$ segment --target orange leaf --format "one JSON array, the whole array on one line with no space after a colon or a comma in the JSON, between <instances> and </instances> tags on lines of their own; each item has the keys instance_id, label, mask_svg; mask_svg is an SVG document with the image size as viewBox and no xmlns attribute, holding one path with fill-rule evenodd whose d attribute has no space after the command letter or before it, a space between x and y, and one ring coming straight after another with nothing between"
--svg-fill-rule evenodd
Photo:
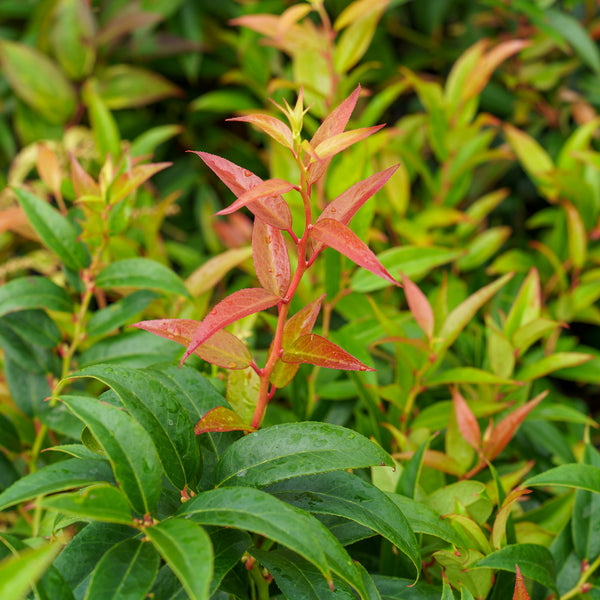
<instances>
[{"instance_id":1,"label":"orange leaf","mask_svg":"<svg viewBox=\"0 0 600 600\"><path fill-rule=\"evenodd\" d=\"M452 386L451 390L455 412L459 429L464 438L475 450L479 450L481 443L481 431L476 418L464 398L456 388Z\"/></svg>"},{"instance_id":2,"label":"orange leaf","mask_svg":"<svg viewBox=\"0 0 600 600\"><path fill-rule=\"evenodd\" d=\"M320 161L329 159L356 143L368 137L383 128L385 124L358 129L340 133L325 140L315 147L313 144L314 150Z\"/></svg>"},{"instance_id":3,"label":"orange leaf","mask_svg":"<svg viewBox=\"0 0 600 600\"><path fill-rule=\"evenodd\" d=\"M404 292L406 296L409 308L417 323L424 332L429 340L431 340L434 332L434 314L428 299L418 286L411 281L408 276L402 273L402 280L404 287Z\"/></svg>"},{"instance_id":4,"label":"orange leaf","mask_svg":"<svg viewBox=\"0 0 600 600\"><path fill-rule=\"evenodd\" d=\"M290 284L291 270L289 256L283 235L280 230L256 218L254 224L252 243L254 265L258 279L262 287L279 296L284 297Z\"/></svg>"},{"instance_id":5,"label":"orange leaf","mask_svg":"<svg viewBox=\"0 0 600 600\"><path fill-rule=\"evenodd\" d=\"M226 407L220 406L207 412L197 424L194 429L195 434L198 435L202 433L211 432L246 431L251 432L255 431L255 428L245 423L238 414Z\"/></svg>"},{"instance_id":6,"label":"orange leaf","mask_svg":"<svg viewBox=\"0 0 600 600\"><path fill-rule=\"evenodd\" d=\"M520 569L518 565L515 565L516 569L516 579L514 593L512 600L530 600L530 597L527 592L522 574Z\"/></svg>"},{"instance_id":7,"label":"orange leaf","mask_svg":"<svg viewBox=\"0 0 600 600\"><path fill-rule=\"evenodd\" d=\"M82 167L73 154L70 154L71 177L76 196L79 198L86 196L95 196L100 197L101 193L100 188L96 182Z\"/></svg>"},{"instance_id":8,"label":"orange leaf","mask_svg":"<svg viewBox=\"0 0 600 600\"><path fill-rule=\"evenodd\" d=\"M229 118L227 121L235 121L248 122L258 127L280 144L291 149L293 148L293 134L289 127L284 123L278 119L269 115L259 114L253 114L245 116Z\"/></svg>"}]
</instances>

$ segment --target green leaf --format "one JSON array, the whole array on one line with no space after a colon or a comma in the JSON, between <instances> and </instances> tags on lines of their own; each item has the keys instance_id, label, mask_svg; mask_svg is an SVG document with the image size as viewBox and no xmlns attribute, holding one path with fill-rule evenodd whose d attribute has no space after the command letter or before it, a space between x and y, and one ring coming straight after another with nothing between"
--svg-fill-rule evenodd
<instances>
[{"instance_id":1,"label":"green leaf","mask_svg":"<svg viewBox=\"0 0 600 600\"><path fill-rule=\"evenodd\" d=\"M87 333L89 337L99 336L103 336L111 332L133 318L146 308L151 302L159 296L157 293L146 290L139 290L127 296L94 313L90 319L87 326Z\"/></svg>"},{"instance_id":2,"label":"green leaf","mask_svg":"<svg viewBox=\"0 0 600 600\"><path fill-rule=\"evenodd\" d=\"M177 518L163 521L157 525L146 529L146 534L171 569L177 576L189 596L193 600L209 600L209 588L213 571L213 550L209 537L202 527L193 522Z\"/></svg>"},{"instance_id":3,"label":"green leaf","mask_svg":"<svg viewBox=\"0 0 600 600\"><path fill-rule=\"evenodd\" d=\"M382 10L372 10L370 13L357 20L344 30L335 46L334 59L334 66L337 73L343 74L350 70L362 57L367 50L369 46L377 27L377 24L383 12Z\"/></svg>"},{"instance_id":4,"label":"green leaf","mask_svg":"<svg viewBox=\"0 0 600 600\"><path fill-rule=\"evenodd\" d=\"M313 422L281 424L251 433L230 446L223 456L218 466L217 475L220 485L262 486L294 476L306 475L337 470L382 465L394 466L393 459L378 446L363 436L348 429L332 424Z\"/></svg>"},{"instance_id":5,"label":"green leaf","mask_svg":"<svg viewBox=\"0 0 600 600\"><path fill-rule=\"evenodd\" d=\"M160 558L154 547L150 544L138 539L127 539L115 545L102 556L91 577L86 595L86 600L144 600L157 574Z\"/></svg>"},{"instance_id":6,"label":"green leaf","mask_svg":"<svg viewBox=\"0 0 600 600\"><path fill-rule=\"evenodd\" d=\"M182 489L187 485L195 486L200 468L200 456L194 434L194 425L183 410L177 399L177 395L150 374L142 370L119 366L95 365L71 374L67 379L93 378L109 386L119 398L122 404L150 436L157 450L164 473L177 489Z\"/></svg>"},{"instance_id":7,"label":"green leaf","mask_svg":"<svg viewBox=\"0 0 600 600\"><path fill-rule=\"evenodd\" d=\"M0 287L0 316L13 312L27 309L40 308L62 312L72 312L73 306L71 298L64 289L60 287L47 278L43 277L23 277L11 281Z\"/></svg>"},{"instance_id":8,"label":"green leaf","mask_svg":"<svg viewBox=\"0 0 600 600\"><path fill-rule=\"evenodd\" d=\"M72 117L75 111L77 102L75 92L72 86L54 62L38 50L24 44L2 39L0 43L0 66L4 76L16 95L45 119L55 124L64 124Z\"/></svg>"},{"instance_id":9,"label":"green leaf","mask_svg":"<svg viewBox=\"0 0 600 600\"><path fill-rule=\"evenodd\" d=\"M116 121L108 108L98 93L96 80L90 78L84 84L82 88L82 97L88 109L89 118L92 129L97 152L104 161L107 155L112 155L115 159L120 153L120 148L121 140L119 130Z\"/></svg>"},{"instance_id":10,"label":"green leaf","mask_svg":"<svg viewBox=\"0 0 600 600\"><path fill-rule=\"evenodd\" d=\"M540 486L561 486L587 490L596 493L600 493L600 468L586 464L566 464L548 470L528 479L523 483L523 487Z\"/></svg>"},{"instance_id":11,"label":"green leaf","mask_svg":"<svg viewBox=\"0 0 600 600\"><path fill-rule=\"evenodd\" d=\"M404 466L397 484L395 491L405 496L412 498L416 497L418 482L421 473L423 462L423 458L426 451L435 435L430 437L422 443L418 449L410 459Z\"/></svg>"},{"instance_id":12,"label":"green leaf","mask_svg":"<svg viewBox=\"0 0 600 600\"><path fill-rule=\"evenodd\" d=\"M420 582L415 585L408 579L381 575L373 575L373 580L381 595L382 600L440 600L441 594L440 588L429 584Z\"/></svg>"},{"instance_id":13,"label":"green leaf","mask_svg":"<svg viewBox=\"0 0 600 600\"><path fill-rule=\"evenodd\" d=\"M420 569L420 552L416 539L409 523L397 506L381 491L371 484L352 474L345 471L335 472L290 479L273 484L266 490L280 499L309 512L339 516L349 519L371 529L388 540L412 561L417 577Z\"/></svg>"},{"instance_id":14,"label":"green leaf","mask_svg":"<svg viewBox=\"0 0 600 600\"><path fill-rule=\"evenodd\" d=\"M0 446L14 452L20 452L22 449L18 431L11 420L3 414L0 413Z\"/></svg>"},{"instance_id":15,"label":"green leaf","mask_svg":"<svg viewBox=\"0 0 600 600\"><path fill-rule=\"evenodd\" d=\"M132 141L130 151L132 157L153 154L156 148L161 144L181 133L184 128L180 125L159 125L143 132Z\"/></svg>"},{"instance_id":16,"label":"green leaf","mask_svg":"<svg viewBox=\"0 0 600 600\"><path fill-rule=\"evenodd\" d=\"M71 223L55 209L47 203L28 191L16 188L15 193L29 221L47 247L54 252L68 268L77 271L88 266L89 262L89 255L86 246L77 240L77 232Z\"/></svg>"},{"instance_id":17,"label":"green leaf","mask_svg":"<svg viewBox=\"0 0 600 600\"><path fill-rule=\"evenodd\" d=\"M54 495L43 499L41 505L46 508L58 511L64 514L106 522L128 524L133 524L131 510L126 497L116 487L106 484L98 484L87 487L75 492Z\"/></svg>"},{"instance_id":18,"label":"green leaf","mask_svg":"<svg viewBox=\"0 0 600 600\"><path fill-rule=\"evenodd\" d=\"M10 313L0 318L1 323L2 322L20 336L31 344L50 349L56 347L60 342L62 338L60 331L52 319L42 310L31 309Z\"/></svg>"},{"instance_id":19,"label":"green leaf","mask_svg":"<svg viewBox=\"0 0 600 600\"><path fill-rule=\"evenodd\" d=\"M126 413L112 406L104 404L90 397L62 396L61 400L77 417L81 419L101 445L113 468L116 480L135 511L142 514L148 514L155 510L161 487L161 475L160 460L149 433L144 430L142 426Z\"/></svg>"},{"instance_id":20,"label":"green leaf","mask_svg":"<svg viewBox=\"0 0 600 600\"><path fill-rule=\"evenodd\" d=\"M114 481L108 462L100 459L83 459L73 458L44 467L39 470L24 477L19 480L0 495L0 511L16 504L35 498L35 497L97 482Z\"/></svg>"},{"instance_id":21,"label":"green leaf","mask_svg":"<svg viewBox=\"0 0 600 600\"><path fill-rule=\"evenodd\" d=\"M425 386L430 387L445 384L459 383L480 384L504 384L508 385L516 383L513 380L498 376L486 371L472 367L457 367L459 368L448 369L444 370L437 374L427 379L424 383Z\"/></svg>"},{"instance_id":22,"label":"green leaf","mask_svg":"<svg viewBox=\"0 0 600 600\"><path fill-rule=\"evenodd\" d=\"M60 551L63 545L59 540L40 547L25 550L16 555L6 558L0 562L0 597L12 600L20 600L25 598L34 583L41 578L44 573L50 566Z\"/></svg>"},{"instance_id":23,"label":"green leaf","mask_svg":"<svg viewBox=\"0 0 600 600\"><path fill-rule=\"evenodd\" d=\"M575 494L575 499L573 507L573 517L571 521L571 527L573 544L578 555L581 559L593 563L600 554L600 537L594 533L600 530L600 496L586 490L578 489ZM600 469L600 453L592 444L587 443L584 450L583 463Z\"/></svg>"},{"instance_id":24,"label":"green leaf","mask_svg":"<svg viewBox=\"0 0 600 600\"><path fill-rule=\"evenodd\" d=\"M52 395L46 374L35 373L25 369L9 355L5 355L4 360L4 374L13 400L20 410L25 414L30 417L36 416L40 417L49 413L48 405L44 400Z\"/></svg>"},{"instance_id":25,"label":"green leaf","mask_svg":"<svg viewBox=\"0 0 600 600\"><path fill-rule=\"evenodd\" d=\"M211 596L216 592L219 587L221 582L226 575L240 560L246 551L252 544L252 539L249 534L245 531L234 529L217 528L211 534L211 541L214 553L214 570L212 579L210 592Z\"/></svg>"},{"instance_id":26,"label":"green leaf","mask_svg":"<svg viewBox=\"0 0 600 600\"><path fill-rule=\"evenodd\" d=\"M523 543L507 546L479 560L474 566L498 569L515 573L517 563L524 576L534 580L553 591L556 591L555 572L555 567L552 555L546 547L536 544Z\"/></svg>"},{"instance_id":27,"label":"green leaf","mask_svg":"<svg viewBox=\"0 0 600 600\"><path fill-rule=\"evenodd\" d=\"M362 579L356 567L344 549L328 530L318 520L307 513L278 500L269 494L256 489L238 486L233 488L223 487L200 493L189 501L180 509L179 514L187 516L198 523L243 529L265 536L297 553L316 566L327 579L331 579L331 570L359 591L366 600Z\"/></svg>"},{"instance_id":28,"label":"green leaf","mask_svg":"<svg viewBox=\"0 0 600 600\"><path fill-rule=\"evenodd\" d=\"M535 362L523 366L516 374L516 379L523 381L529 381L543 377L548 374L561 369L582 365L593 358L592 354L587 354L572 352L557 352L557 353L547 356Z\"/></svg>"},{"instance_id":29,"label":"green leaf","mask_svg":"<svg viewBox=\"0 0 600 600\"><path fill-rule=\"evenodd\" d=\"M191 299L191 296L178 276L166 266L147 258L132 258L114 262L103 269L98 276L96 282L97 287L104 289L110 289L119 287L134 288L146 288L171 293L175 293Z\"/></svg>"}]
</instances>

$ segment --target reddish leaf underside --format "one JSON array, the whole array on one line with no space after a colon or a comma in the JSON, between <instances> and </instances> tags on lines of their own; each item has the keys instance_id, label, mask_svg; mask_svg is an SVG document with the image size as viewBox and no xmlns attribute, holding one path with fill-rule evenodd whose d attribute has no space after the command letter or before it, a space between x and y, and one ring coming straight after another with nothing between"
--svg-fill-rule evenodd
<instances>
[{"instance_id":1,"label":"reddish leaf underside","mask_svg":"<svg viewBox=\"0 0 600 600\"><path fill-rule=\"evenodd\" d=\"M402 273L402 280L404 287L404 291L410 311L419 326L424 332L429 340L431 340L434 332L434 314L431 306L427 298L417 285L412 282L406 275Z\"/></svg>"},{"instance_id":2,"label":"reddish leaf underside","mask_svg":"<svg viewBox=\"0 0 600 600\"><path fill-rule=\"evenodd\" d=\"M256 430L252 426L245 423L237 413L225 407L222 406L209 410L196 425L194 429L195 434L198 435L202 433L213 432L246 431L251 432Z\"/></svg>"},{"instance_id":3,"label":"reddish leaf underside","mask_svg":"<svg viewBox=\"0 0 600 600\"><path fill-rule=\"evenodd\" d=\"M261 286L272 293L282 297L286 295L291 280L291 270L289 256L283 235L280 230L256 218L254 224L252 243L254 267Z\"/></svg>"},{"instance_id":4,"label":"reddish leaf underside","mask_svg":"<svg viewBox=\"0 0 600 600\"><path fill-rule=\"evenodd\" d=\"M283 354L281 360L286 363L305 363L327 368L348 370L375 371L363 363L332 342L316 334L309 334L299 337Z\"/></svg>"},{"instance_id":5,"label":"reddish leaf underside","mask_svg":"<svg viewBox=\"0 0 600 600\"><path fill-rule=\"evenodd\" d=\"M389 273L369 248L350 228L343 224L332 219L325 219L316 222L311 231L311 237L325 245L333 248L350 259L358 265L378 276L395 285L400 285Z\"/></svg>"},{"instance_id":6,"label":"reddish leaf underside","mask_svg":"<svg viewBox=\"0 0 600 600\"><path fill-rule=\"evenodd\" d=\"M228 369L243 369L248 367L252 361L251 353L242 341L226 330L219 330L193 352L209 363ZM176 342L186 347L190 344L200 324L198 320L182 319L164 319L138 322L132 326L154 333L154 334Z\"/></svg>"},{"instance_id":7,"label":"reddish leaf underside","mask_svg":"<svg viewBox=\"0 0 600 600\"><path fill-rule=\"evenodd\" d=\"M456 417L460 432L469 445L476 450L480 449L481 441L481 431L476 418L464 398L458 390L453 387L451 391Z\"/></svg>"},{"instance_id":8,"label":"reddish leaf underside","mask_svg":"<svg viewBox=\"0 0 600 600\"><path fill-rule=\"evenodd\" d=\"M215 306L199 325L182 359L181 364L201 345L215 333L231 323L251 314L267 309L281 302L281 298L262 288L250 288L237 291L227 297Z\"/></svg>"},{"instance_id":9,"label":"reddish leaf underside","mask_svg":"<svg viewBox=\"0 0 600 600\"><path fill-rule=\"evenodd\" d=\"M269 115L259 114L254 114L245 116L230 118L226 121L238 121L251 123L262 130L279 143L289 148L293 148L293 136L292 132L288 126L280 120Z\"/></svg>"}]
</instances>

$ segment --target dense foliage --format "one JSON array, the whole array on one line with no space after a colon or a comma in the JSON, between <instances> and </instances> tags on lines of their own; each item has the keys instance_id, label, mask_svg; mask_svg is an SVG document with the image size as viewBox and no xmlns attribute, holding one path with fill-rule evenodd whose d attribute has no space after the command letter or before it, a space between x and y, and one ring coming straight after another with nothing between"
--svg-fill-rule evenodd
<instances>
[{"instance_id":1,"label":"dense foliage","mask_svg":"<svg viewBox=\"0 0 600 600\"><path fill-rule=\"evenodd\" d=\"M222 1L168 0L6 0L0 4L0 593L1 599L350 599L470 600L600 598L600 455L596 447L595 399L600 381L600 152L598 145L600 94L600 11L595 0L430 0Z\"/></svg>"}]
</instances>

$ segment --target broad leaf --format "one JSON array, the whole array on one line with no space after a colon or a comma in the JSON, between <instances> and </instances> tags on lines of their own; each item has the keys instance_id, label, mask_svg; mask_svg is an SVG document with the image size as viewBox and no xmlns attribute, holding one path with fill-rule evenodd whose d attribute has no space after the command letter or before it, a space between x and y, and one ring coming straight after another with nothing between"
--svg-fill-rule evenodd
<instances>
[{"instance_id":1,"label":"broad leaf","mask_svg":"<svg viewBox=\"0 0 600 600\"><path fill-rule=\"evenodd\" d=\"M244 116L225 119L228 121L238 121L251 123L266 133L277 142L286 147L292 149L294 145L292 132L288 126L280 120L269 115L261 114L252 114Z\"/></svg>"},{"instance_id":2,"label":"broad leaf","mask_svg":"<svg viewBox=\"0 0 600 600\"><path fill-rule=\"evenodd\" d=\"M312 238L325 245L333 248L360 266L391 283L395 285L400 285L389 273L384 267L372 251L368 247L350 228L338 221L331 219L325 219L317 221L311 230L310 234Z\"/></svg>"},{"instance_id":3,"label":"broad leaf","mask_svg":"<svg viewBox=\"0 0 600 600\"><path fill-rule=\"evenodd\" d=\"M99 274L96 280L96 287L103 289L126 288L143 288L178 294L190 298L192 298L179 277L171 270L162 264L147 258L131 258L114 262L105 267Z\"/></svg>"},{"instance_id":4,"label":"broad leaf","mask_svg":"<svg viewBox=\"0 0 600 600\"><path fill-rule=\"evenodd\" d=\"M138 539L127 539L115 545L101 557L91 577L86 594L86 600L143 600L150 589L158 571L160 557L152 545Z\"/></svg>"},{"instance_id":5,"label":"broad leaf","mask_svg":"<svg viewBox=\"0 0 600 600\"><path fill-rule=\"evenodd\" d=\"M385 494L371 484L352 474L344 471L288 479L272 485L266 490L280 499L309 512L341 516L371 529L391 542L396 548L407 556L413 564L417 575L420 569L420 552L415 536L408 521L394 502L389 499Z\"/></svg>"},{"instance_id":6,"label":"broad leaf","mask_svg":"<svg viewBox=\"0 0 600 600\"><path fill-rule=\"evenodd\" d=\"M586 490L578 489L575 494L575 501L573 507L573 514L577 516L571 520L571 527L573 543L578 556L592 564L600 554L600 539L595 533L600 527L600 496ZM591 465L600 469L600 453L589 441L585 447L583 458L583 464Z\"/></svg>"},{"instance_id":7,"label":"broad leaf","mask_svg":"<svg viewBox=\"0 0 600 600\"><path fill-rule=\"evenodd\" d=\"M307 334L300 337L286 349L280 359L285 363L306 363L327 368L347 370L375 371L363 363L332 342L316 334Z\"/></svg>"},{"instance_id":8,"label":"broad leaf","mask_svg":"<svg viewBox=\"0 0 600 600\"><path fill-rule=\"evenodd\" d=\"M191 600L208 600L210 584L212 576L214 555L210 539L202 527L193 522L178 518L174 518L163 521L157 525L146 529L146 534L171 569L177 576Z\"/></svg>"},{"instance_id":9,"label":"broad leaf","mask_svg":"<svg viewBox=\"0 0 600 600\"><path fill-rule=\"evenodd\" d=\"M55 209L47 203L28 191L16 188L15 193L32 226L39 235L43 243L58 256L63 263L71 269L77 271L86 267L89 263L89 255L86 246L77 239L77 232L71 223Z\"/></svg>"},{"instance_id":10,"label":"broad leaf","mask_svg":"<svg viewBox=\"0 0 600 600\"><path fill-rule=\"evenodd\" d=\"M540 486L560 486L586 490L600 494L600 468L591 465L583 464L565 464L548 470L530 478L523 483L523 487Z\"/></svg>"},{"instance_id":11,"label":"broad leaf","mask_svg":"<svg viewBox=\"0 0 600 600\"><path fill-rule=\"evenodd\" d=\"M0 494L0 511L9 507L36 497L98 482L110 482L114 481L111 469L107 461L100 459L86 459L72 458L49 465L21 478L6 490Z\"/></svg>"},{"instance_id":12,"label":"broad leaf","mask_svg":"<svg viewBox=\"0 0 600 600\"><path fill-rule=\"evenodd\" d=\"M40 308L62 312L71 312L73 308L73 301L67 292L46 277L35 277L23 277L12 280L0 287L0 316L13 312L29 309Z\"/></svg>"},{"instance_id":13,"label":"broad leaf","mask_svg":"<svg viewBox=\"0 0 600 600\"><path fill-rule=\"evenodd\" d=\"M273 294L262 288L249 288L236 291L217 304L209 313L199 325L187 349L181 362L182 363L201 345L209 339L212 335L226 326L244 317L274 306L282 301L281 297Z\"/></svg>"},{"instance_id":14,"label":"broad leaf","mask_svg":"<svg viewBox=\"0 0 600 600\"><path fill-rule=\"evenodd\" d=\"M408 579L404 578L379 575L373 575L373 580L383 600L440 600L441 594L440 588L420 581L416 585Z\"/></svg>"},{"instance_id":15,"label":"broad leaf","mask_svg":"<svg viewBox=\"0 0 600 600\"><path fill-rule=\"evenodd\" d=\"M252 363L252 357L250 352L244 343L231 333L225 330L219 330L195 349L194 353L210 363L228 369L245 369ZM188 319L162 319L138 322L131 326L145 330L188 347L200 325L199 321Z\"/></svg>"},{"instance_id":16,"label":"broad leaf","mask_svg":"<svg viewBox=\"0 0 600 600\"><path fill-rule=\"evenodd\" d=\"M161 475L160 460L150 435L128 414L112 406L104 404L90 397L64 396L60 398L66 405L90 430L103 449L111 464L118 484L127 497L133 509L140 514L150 513L155 510L161 487Z\"/></svg>"},{"instance_id":17,"label":"broad leaf","mask_svg":"<svg viewBox=\"0 0 600 600\"><path fill-rule=\"evenodd\" d=\"M254 267L261 286L272 293L281 297L285 296L289 287L291 275L290 259L283 235L280 230L256 218L254 222L252 241Z\"/></svg>"},{"instance_id":18,"label":"broad leaf","mask_svg":"<svg viewBox=\"0 0 600 600\"><path fill-rule=\"evenodd\" d=\"M383 465L393 466L393 461L389 455L378 446L363 436L345 428L332 424L311 422L279 424L278 425L257 431L242 438L230 446L224 454L218 466L217 475L220 485L263 486L293 476L306 475L336 470Z\"/></svg>"},{"instance_id":19,"label":"broad leaf","mask_svg":"<svg viewBox=\"0 0 600 600\"><path fill-rule=\"evenodd\" d=\"M248 425L236 412L223 406L209 410L196 425L193 431L198 435L203 433L212 432L243 431L251 432L256 430L252 426Z\"/></svg>"}]
</instances>

